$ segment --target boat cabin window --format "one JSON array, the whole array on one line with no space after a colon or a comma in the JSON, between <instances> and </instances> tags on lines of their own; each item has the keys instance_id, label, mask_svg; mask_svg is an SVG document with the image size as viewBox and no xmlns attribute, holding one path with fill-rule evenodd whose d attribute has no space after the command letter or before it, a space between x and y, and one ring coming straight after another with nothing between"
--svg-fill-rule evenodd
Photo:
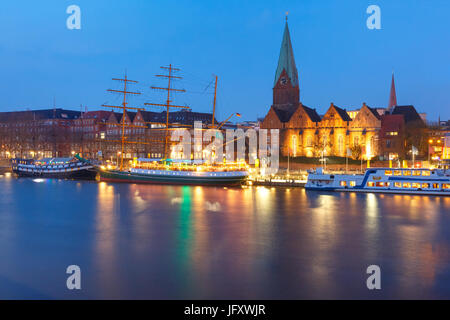
<instances>
[{"instance_id":1,"label":"boat cabin window","mask_svg":"<svg viewBox=\"0 0 450 320\"><path fill-rule=\"evenodd\" d=\"M423 172L422 170L422 175L425 176L430 176L430 171L424 170Z\"/></svg>"},{"instance_id":2,"label":"boat cabin window","mask_svg":"<svg viewBox=\"0 0 450 320\"><path fill-rule=\"evenodd\" d=\"M411 183L403 183L403 188L411 188Z\"/></svg>"},{"instance_id":3,"label":"boat cabin window","mask_svg":"<svg viewBox=\"0 0 450 320\"><path fill-rule=\"evenodd\" d=\"M417 189L421 187L421 184L419 183L412 183L412 188L417 188Z\"/></svg>"},{"instance_id":4,"label":"boat cabin window","mask_svg":"<svg viewBox=\"0 0 450 320\"><path fill-rule=\"evenodd\" d=\"M417 170L414 170L413 173L414 176L420 176L421 175L421 171Z\"/></svg>"},{"instance_id":5,"label":"boat cabin window","mask_svg":"<svg viewBox=\"0 0 450 320\"><path fill-rule=\"evenodd\" d=\"M411 171L407 170L404 170L403 173L404 176L410 176L411 175Z\"/></svg>"},{"instance_id":6,"label":"boat cabin window","mask_svg":"<svg viewBox=\"0 0 450 320\"><path fill-rule=\"evenodd\" d=\"M392 174L392 170L386 170L385 173L386 176L392 176L393 172Z\"/></svg>"},{"instance_id":7,"label":"boat cabin window","mask_svg":"<svg viewBox=\"0 0 450 320\"><path fill-rule=\"evenodd\" d=\"M433 189L439 189L440 187L439 183L433 183Z\"/></svg>"},{"instance_id":8,"label":"boat cabin window","mask_svg":"<svg viewBox=\"0 0 450 320\"><path fill-rule=\"evenodd\" d=\"M395 182L394 185L396 188L401 188L402 186L403 185L399 182Z\"/></svg>"},{"instance_id":9,"label":"boat cabin window","mask_svg":"<svg viewBox=\"0 0 450 320\"><path fill-rule=\"evenodd\" d=\"M394 175L398 176L402 175L402 174L401 170L395 170L394 173Z\"/></svg>"},{"instance_id":10,"label":"boat cabin window","mask_svg":"<svg viewBox=\"0 0 450 320\"><path fill-rule=\"evenodd\" d=\"M430 188L430 184L428 183L422 183L422 189L426 189Z\"/></svg>"},{"instance_id":11,"label":"boat cabin window","mask_svg":"<svg viewBox=\"0 0 450 320\"><path fill-rule=\"evenodd\" d=\"M385 187L385 183L383 182L376 182L376 187Z\"/></svg>"},{"instance_id":12,"label":"boat cabin window","mask_svg":"<svg viewBox=\"0 0 450 320\"><path fill-rule=\"evenodd\" d=\"M352 186L352 187L356 186L356 181L350 181L350 186Z\"/></svg>"},{"instance_id":13,"label":"boat cabin window","mask_svg":"<svg viewBox=\"0 0 450 320\"><path fill-rule=\"evenodd\" d=\"M340 181L340 186L347 186L347 182L345 181Z\"/></svg>"},{"instance_id":14,"label":"boat cabin window","mask_svg":"<svg viewBox=\"0 0 450 320\"><path fill-rule=\"evenodd\" d=\"M369 182L367 182L367 186L370 187L374 187L375 183L371 181Z\"/></svg>"},{"instance_id":15,"label":"boat cabin window","mask_svg":"<svg viewBox=\"0 0 450 320\"><path fill-rule=\"evenodd\" d=\"M443 189L450 189L450 184L443 184Z\"/></svg>"}]
</instances>

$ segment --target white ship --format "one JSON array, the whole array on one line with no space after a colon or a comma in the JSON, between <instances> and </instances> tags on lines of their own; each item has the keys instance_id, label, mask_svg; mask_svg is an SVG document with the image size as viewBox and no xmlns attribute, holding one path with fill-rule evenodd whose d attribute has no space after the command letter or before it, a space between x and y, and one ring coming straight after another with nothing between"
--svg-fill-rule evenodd
<instances>
[{"instance_id":1,"label":"white ship","mask_svg":"<svg viewBox=\"0 0 450 320\"><path fill-rule=\"evenodd\" d=\"M325 174L321 167L315 171L309 173L307 182L305 186L306 190L321 190L334 191L357 192L384 193L413 194L450 196L450 171L441 169L416 169L394 168L375 168L367 169L364 175L338 174Z\"/></svg>"}]
</instances>

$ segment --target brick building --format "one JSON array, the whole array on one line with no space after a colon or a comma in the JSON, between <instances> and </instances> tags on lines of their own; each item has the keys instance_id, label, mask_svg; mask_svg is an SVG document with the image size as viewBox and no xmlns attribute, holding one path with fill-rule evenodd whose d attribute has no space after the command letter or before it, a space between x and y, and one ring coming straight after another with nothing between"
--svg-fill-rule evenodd
<instances>
[{"instance_id":1,"label":"brick building","mask_svg":"<svg viewBox=\"0 0 450 320\"><path fill-rule=\"evenodd\" d=\"M111 160L116 161L121 150L122 129L121 124L123 114L109 111L101 111L81 112L56 108L55 109L9 112L0 112L0 158L11 158L15 157L32 158L55 157L69 157L77 152L86 158ZM164 140L166 112L155 112L139 111L137 112L127 112L125 120L125 135L127 141L137 143L125 143L124 158L128 160L137 157L149 157L156 158L164 156ZM205 127L212 122L212 114L187 111L169 113L169 123L183 125L189 128L193 125L194 121L202 121Z\"/></svg>"},{"instance_id":2,"label":"brick building","mask_svg":"<svg viewBox=\"0 0 450 320\"><path fill-rule=\"evenodd\" d=\"M53 109L11 112L0 112L0 157L4 158L17 157L61 157L71 155L72 145L72 131L73 121L77 119L81 116L81 112L57 108Z\"/></svg>"},{"instance_id":3,"label":"brick building","mask_svg":"<svg viewBox=\"0 0 450 320\"><path fill-rule=\"evenodd\" d=\"M349 150L355 158L372 159L381 155L386 158L401 157L405 158L407 154L407 148L414 145L422 151L422 141L412 134L413 130L421 130L426 126L413 106L397 106L395 90L394 75L392 77L390 97L388 108L372 108L364 103L360 109L348 111L332 103L322 118L315 109L305 106L300 100L300 93L298 73L295 61L287 22L286 21L273 89L273 102L261 125L262 129L280 129L280 155L293 157L302 156L310 157L331 156L345 157Z\"/></svg>"},{"instance_id":4,"label":"brick building","mask_svg":"<svg viewBox=\"0 0 450 320\"><path fill-rule=\"evenodd\" d=\"M92 111L82 113L80 117L74 120L71 128L72 132L71 140L72 144L71 148L73 153L80 153L83 157L90 158L102 157L103 144L105 144L107 122L111 113L110 111Z\"/></svg>"}]
</instances>

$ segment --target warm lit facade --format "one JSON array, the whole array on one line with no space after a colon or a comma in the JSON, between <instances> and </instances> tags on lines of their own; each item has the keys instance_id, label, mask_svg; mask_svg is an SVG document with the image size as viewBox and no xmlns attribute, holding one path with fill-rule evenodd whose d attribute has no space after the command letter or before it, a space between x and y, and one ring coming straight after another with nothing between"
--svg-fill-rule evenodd
<instances>
[{"instance_id":1,"label":"warm lit facade","mask_svg":"<svg viewBox=\"0 0 450 320\"><path fill-rule=\"evenodd\" d=\"M280 152L282 156L299 157L299 156L310 157L335 156L344 157L351 154L352 158L373 159L379 157L386 160L407 157L409 148L413 145L422 150L422 141L410 133L416 128L420 131L426 126L413 106L397 106L395 90L394 75L392 75L391 90L388 108L371 108L364 103L360 109L347 110L339 107L332 103L324 115L320 116L315 109L309 108L300 102L299 80L287 23L286 22L273 89L273 103L261 124L262 129L280 129Z\"/></svg>"}]
</instances>

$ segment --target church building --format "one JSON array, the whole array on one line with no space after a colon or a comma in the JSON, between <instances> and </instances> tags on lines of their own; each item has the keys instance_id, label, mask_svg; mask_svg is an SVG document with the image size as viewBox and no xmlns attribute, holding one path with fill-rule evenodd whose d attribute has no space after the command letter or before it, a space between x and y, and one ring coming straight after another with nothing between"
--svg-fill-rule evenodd
<instances>
[{"instance_id":1,"label":"church building","mask_svg":"<svg viewBox=\"0 0 450 320\"><path fill-rule=\"evenodd\" d=\"M301 101L298 71L296 65L287 20L286 21L273 87L273 102L260 127L264 129L280 129L280 155L285 156L296 157L301 156L310 157L333 156L345 157L350 151L353 157L357 158L370 159L380 155L382 143L380 136L383 121L385 113L395 113L399 108L396 101L395 86L392 78L390 102L387 109L374 109L363 103L361 109L350 111L331 103L325 114L321 117L315 109L304 105Z\"/></svg>"}]
</instances>

